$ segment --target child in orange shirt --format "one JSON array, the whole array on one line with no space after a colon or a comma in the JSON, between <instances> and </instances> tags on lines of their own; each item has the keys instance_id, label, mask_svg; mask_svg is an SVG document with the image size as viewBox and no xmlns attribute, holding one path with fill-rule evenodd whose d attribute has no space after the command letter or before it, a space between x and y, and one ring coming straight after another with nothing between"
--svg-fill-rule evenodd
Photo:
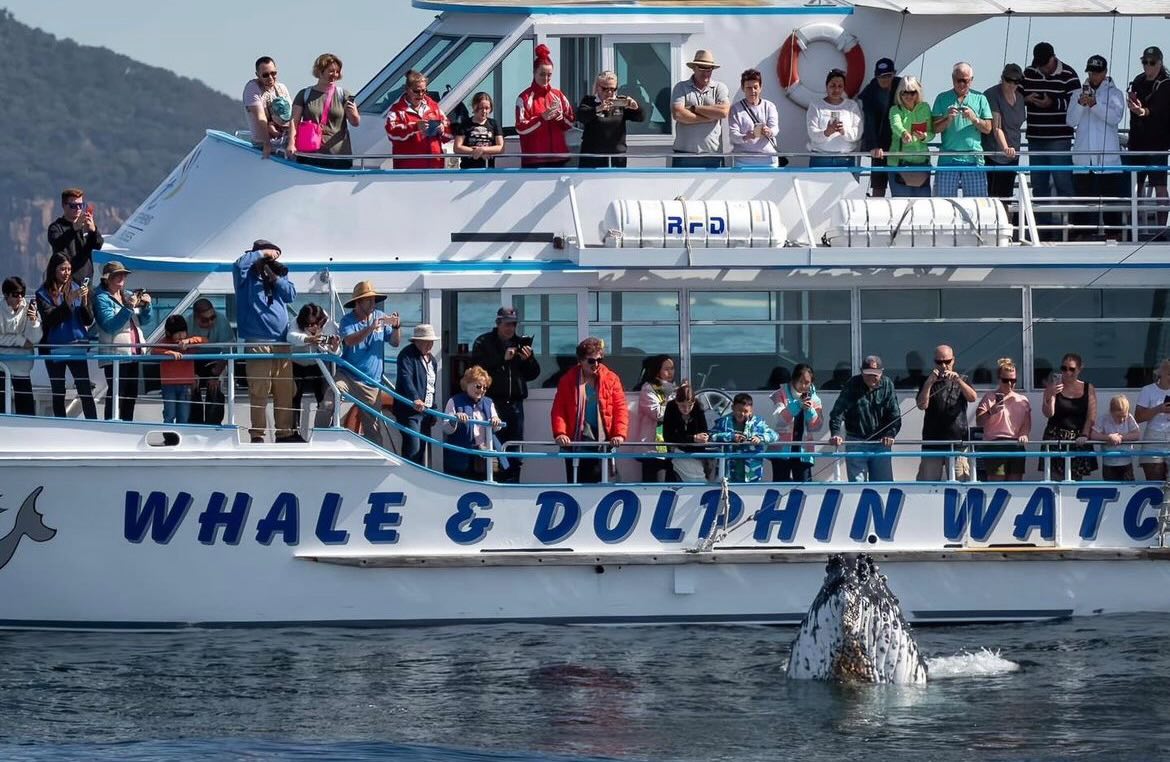
<instances>
[{"instance_id":1,"label":"child in orange shirt","mask_svg":"<svg viewBox=\"0 0 1170 762\"><path fill-rule=\"evenodd\" d=\"M165 327L166 343L158 345L152 350L153 354L166 355L172 359L160 363L160 375L162 386L163 408L163 419L165 423L186 423L189 419L191 394L196 382L194 361L184 358L184 353L189 347L205 342L205 338L197 336L188 337L188 326L184 317L180 315L173 315L166 320Z\"/></svg>"}]
</instances>

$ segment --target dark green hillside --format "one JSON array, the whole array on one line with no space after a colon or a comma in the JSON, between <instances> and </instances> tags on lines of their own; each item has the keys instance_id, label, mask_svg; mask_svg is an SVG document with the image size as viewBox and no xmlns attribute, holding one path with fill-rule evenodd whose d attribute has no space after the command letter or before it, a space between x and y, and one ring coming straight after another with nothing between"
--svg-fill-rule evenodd
<instances>
[{"instance_id":1,"label":"dark green hillside","mask_svg":"<svg viewBox=\"0 0 1170 762\"><path fill-rule=\"evenodd\" d=\"M167 70L148 66L104 48L83 46L17 22L7 10L0 10L0 67L7 72L0 143L0 271L29 272L31 265L45 258L44 215L56 216L57 195L61 187L81 185L98 208L100 228L109 232L143 200L210 128L234 130L242 126L243 114L238 102L192 79L181 77Z\"/></svg>"}]
</instances>

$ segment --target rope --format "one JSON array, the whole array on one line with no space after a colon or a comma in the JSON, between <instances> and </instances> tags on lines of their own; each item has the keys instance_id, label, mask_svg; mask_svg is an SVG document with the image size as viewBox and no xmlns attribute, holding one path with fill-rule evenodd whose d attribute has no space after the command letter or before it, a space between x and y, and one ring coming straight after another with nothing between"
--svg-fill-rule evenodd
<instances>
[{"instance_id":1,"label":"rope","mask_svg":"<svg viewBox=\"0 0 1170 762\"><path fill-rule=\"evenodd\" d=\"M1007 59L1011 30L1012 22L1014 11L1008 8L1005 12L1007 19L1003 57L1001 64L1001 70L1007 63Z\"/></svg>"}]
</instances>

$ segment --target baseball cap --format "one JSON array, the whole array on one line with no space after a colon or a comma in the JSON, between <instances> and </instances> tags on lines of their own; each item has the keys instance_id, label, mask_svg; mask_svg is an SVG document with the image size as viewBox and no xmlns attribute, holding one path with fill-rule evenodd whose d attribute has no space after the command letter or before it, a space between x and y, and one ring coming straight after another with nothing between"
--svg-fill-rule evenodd
<instances>
[{"instance_id":1,"label":"baseball cap","mask_svg":"<svg viewBox=\"0 0 1170 762\"><path fill-rule=\"evenodd\" d=\"M1021 82L1023 78L1023 72L1020 66L1014 63L1009 63L1005 65L1001 74L1001 78L1008 81L1016 83Z\"/></svg>"},{"instance_id":2,"label":"baseball cap","mask_svg":"<svg viewBox=\"0 0 1170 762\"><path fill-rule=\"evenodd\" d=\"M883 371L883 364L881 358L875 355L870 355L863 360L862 367L862 375L882 375Z\"/></svg>"},{"instance_id":3,"label":"baseball cap","mask_svg":"<svg viewBox=\"0 0 1170 762\"><path fill-rule=\"evenodd\" d=\"M250 251L259 251L267 249L271 249L275 250L279 253L282 253L280 247L273 243L265 239L258 239L253 242Z\"/></svg>"},{"instance_id":4,"label":"baseball cap","mask_svg":"<svg viewBox=\"0 0 1170 762\"><path fill-rule=\"evenodd\" d=\"M1107 61L1103 56L1097 55L1092 55L1087 61L1085 70L1088 72L1098 73L1107 71Z\"/></svg>"},{"instance_id":5,"label":"baseball cap","mask_svg":"<svg viewBox=\"0 0 1170 762\"><path fill-rule=\"evenodd\" d=\"M507 322L518 322L517 310L513 307L501 307L497 312L496 324Z\"/></svg>"},{"instance_id":6,"label":"baseball cap","mask_svg":"<svg viewBox=\"0 0 1170 762\"><path fill-rule=\"evenodd\" d=\"M1142 58L1149 59L1163 60L1163 54L1159 47L1155 46L1150 46L1145 49L1142 54Z\"/></svg>"},{"instance_id":7,"label":"baseball cap","mask_svg":"<svg viewBox=\"0 0 1170 762\"><path fill-rule=\"evenodd\" d=\"M891 59L883 57L876 62L874 70L875 76L885 76L895 74L895 68L894 63Z\"/></svg>"},{"instance_id":8,"label":"baseball cap","mask_svg":"<svg viewBox=\"0 0 1170 762\"><path fill-rule=\"evenodd\" d=\"M1047 42L1040 42L1033 47L1033 59L1031 65L1033 67L1037 67L1045 65L1055 56L1055 51L1053 46Z\"/></svg>"}]
</instances>

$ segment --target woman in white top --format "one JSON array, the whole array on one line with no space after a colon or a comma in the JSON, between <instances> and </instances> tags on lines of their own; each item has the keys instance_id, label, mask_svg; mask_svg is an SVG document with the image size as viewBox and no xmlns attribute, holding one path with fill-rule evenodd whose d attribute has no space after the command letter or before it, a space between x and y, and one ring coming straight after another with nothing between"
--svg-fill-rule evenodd
<instances>
[{"instance_id":1,"label":"woman in white top","mask_svg":"<svg viewBox=\"0 0 1170 762\"><path fill-rule=\"evenodd\" d=\"M3 302L0 306L0 354L13 355L29 355L30 361L9 360L4 362L12 376L13 400L9 403L4 400L4 379L0 374L0 414L8 412L7 405L11 403L11 412L20 415L35 415L35 405L30 376L33 364L31 360L35 346L42 338L41 322L35 299L27 299L25 282L17 275L3 280Z\"/></svg>"},{"instance_id":2,"label":"woman in white top","mask_svg":"<svg viewBox=\"0 0 1170 762\"><path fill-rule=\"evenodd\" d=\"M663 435L663 421L667 403L674 398L675 388L673 381L675 374L675 363L668 354L650 356L643 362L642 373L636 388L639 393L634 432L638 435L637 441L651 443L665 441ZM642 482L665 482L670 480L670 467L667 458L655 456L659 452L666 452L666 447L641 449L648 457L638 457L642 467Z\"/></svg>"},{"instance_id":3,"label":"woman in white top","mask_svg":"<svg viewBox=\"0 0 1170 762\"><path fill-rule=\"evenodd\" d=\"M1140 391L1134 415L1136 422L1145 425L1143 439L1153 443L1145 445L1144 449L1154 451L1170 451L1170 358L1164 358L1157 368L1155 382L1144 387ZM1158 455L1143 455L1139 460L1146 479L1152 481L1164 481L1167 476L1166 458Z\"/></svg>"},{"instance_id":4,"label":"woman in white top","mask_svg":"<svg viewBox=\"0 0 1170 762\"><path fill-rule=\"evenodd\" d=\"M328 314L318 304L310 303L301 307L294 324L289 326L288 337L291 352L298 354L321 353L339 355L340 340L334 326L330 325ZM293 399L294 425L305 439L308 435L307 426L302 430L301 421L311 422L314 418L308 414L305 393L310 393L320 407L325 395L325 382L316 360L311 358L294 359L292 367L296 391Z\"/></svg>"},{"instance_id":5,"label":"woman in white top","mask_svg":"<svg viewBox=\"0 0 1170 762\"><path fill-rule=\"evenodd\" d=\"M858 152L863 128L862 114L857 102L845 96L845 72L839 69L832 69L826 77L826 98L811 104L807 112L808 150L815 154L809 161L809 167L830 167L857 166L857 157L846 155Z\"/></svg>"},{"instance_id":6,"label":"woman in white top","mask_svg":"<svg viewBox=\"0 0 1170 762\"><path fill-rule=\"evenodd\" d=\"M732 146L734 166L777 166L777 152L778 112L774 103L761 97L762 89L762 75L758 69L747 69L741 76L741 88L745 96L731 107L729 115L729 133Z\"/></svg>"}]
</instances>

